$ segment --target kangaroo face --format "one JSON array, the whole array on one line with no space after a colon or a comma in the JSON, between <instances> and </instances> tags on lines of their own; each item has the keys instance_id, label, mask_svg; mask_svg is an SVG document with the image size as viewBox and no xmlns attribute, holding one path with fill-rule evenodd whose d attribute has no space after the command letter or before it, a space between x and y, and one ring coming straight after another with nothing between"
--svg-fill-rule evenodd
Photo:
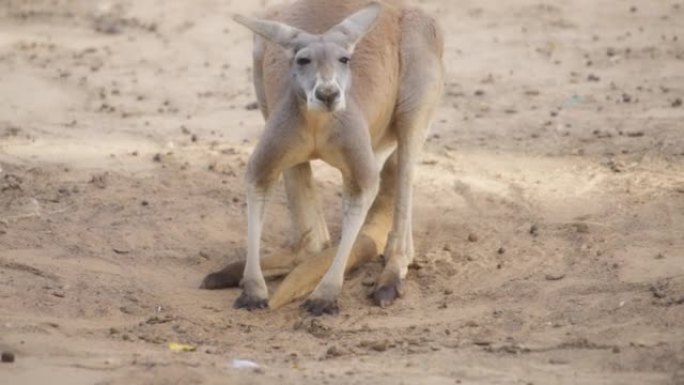
<instances>
[{"instance_id":1,"label":"kangaroo face","mask_svg":"<svg viewBox=\"0 0 684 385\"><path fill-rule=\"evenodd\" d=\"M307 109L312 111L327 112L343 111L346 107L346 92L350 89L352 76L351 69L352 52L333 42L327 42L322 39L320 41L314 42L299 50L292 59L291 70L294 84L300 95L305 98Z\"/></svg>"}]
</instances>

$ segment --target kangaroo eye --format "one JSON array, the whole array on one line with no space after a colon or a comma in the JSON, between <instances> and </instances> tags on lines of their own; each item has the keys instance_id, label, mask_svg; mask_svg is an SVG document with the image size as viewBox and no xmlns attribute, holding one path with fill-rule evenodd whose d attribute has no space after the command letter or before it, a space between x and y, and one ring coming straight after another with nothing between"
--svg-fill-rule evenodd
<instances>
[{"instance_id":1,"label":"kangaroo eye","mask_svg":"<svg viewBox=\"0 0 684 385\"><path fill-rule=\"evenodd\" d=\"M307 65L311 63L311 59L303 57L302 58L298 58L296 61L297 65L303 66Z\"/></svg>"},{"instance_id":2,"label":"kangaroo eye","mask_svg":"<svg viewBox=\"0 0 684 385\"><path fill-rule=\"evenodd\" d=\"M343 64L347 64L349 63L351 59L348 57L343 57L339 59L339 62Z\"/></svg>"}]
</instances>

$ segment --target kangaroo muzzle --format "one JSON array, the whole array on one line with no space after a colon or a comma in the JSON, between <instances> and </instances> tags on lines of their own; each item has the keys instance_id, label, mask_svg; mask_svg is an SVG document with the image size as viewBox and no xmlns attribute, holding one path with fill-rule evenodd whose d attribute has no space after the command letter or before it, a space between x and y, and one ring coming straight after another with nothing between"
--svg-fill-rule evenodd
<instances>
[{"instance_id":1,"label":"kangaroo muzzle","mask_svg":"<svg viewBox=\"0 0 684 385\"><path fill-rule=\"evenodd\" d=\"M332 112L343 110L346 106L344 95L336 82L327 82L325 83L316 85L312 94L313 98L309 97L309 108L311 109L322 110Z\"/></svg>"}]
</instances>

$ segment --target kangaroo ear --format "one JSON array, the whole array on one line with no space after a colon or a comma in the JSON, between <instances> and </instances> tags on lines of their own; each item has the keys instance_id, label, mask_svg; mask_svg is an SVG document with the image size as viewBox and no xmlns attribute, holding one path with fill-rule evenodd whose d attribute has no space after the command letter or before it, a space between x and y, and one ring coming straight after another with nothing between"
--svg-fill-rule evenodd
<instances>
[{"instance_id":1,"label":"kangaroo ear","mask_svg":"<svg viewBox=\"0 0 684 385\"><path fill-rule=\"evenodd\" d=\"M299 29L280 22L266 20L256 19L236 14L233 18L236 22L243 25L251 30L255 33L272 42L279 45L288 51L292 52L296 51L299 46L311 35Z\"/></svg>"},{"instance_id":2,"label":"kangaroo ear","mask_svg":"<svg viewBox=\"0 0 684 385\"><path fill-rule=\"evenodd\" d=\"M375 1L348 17L325 33L325 36L345 46L348 50L353 51L355 46L375 25L382 10L382 5Z\"/></svg>"}]
</instances>

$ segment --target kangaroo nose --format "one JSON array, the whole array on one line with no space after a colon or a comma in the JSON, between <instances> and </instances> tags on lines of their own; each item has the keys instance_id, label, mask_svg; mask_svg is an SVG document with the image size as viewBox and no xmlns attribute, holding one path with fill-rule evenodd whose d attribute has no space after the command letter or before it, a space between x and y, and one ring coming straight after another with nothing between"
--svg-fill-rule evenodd
<instances>
[{"instance_id":1,"label":"kangaroo nose","mask_svg":"<svg viewBox=\"0 0 684 385\"><path fill-rule=\"evenodd\" d=\"M333 104L340 96L340 90L336 87L328 87L325 86L316 88L315 94L316 98L323 102L329 106Z\"/></svg>"}]
</instances>

